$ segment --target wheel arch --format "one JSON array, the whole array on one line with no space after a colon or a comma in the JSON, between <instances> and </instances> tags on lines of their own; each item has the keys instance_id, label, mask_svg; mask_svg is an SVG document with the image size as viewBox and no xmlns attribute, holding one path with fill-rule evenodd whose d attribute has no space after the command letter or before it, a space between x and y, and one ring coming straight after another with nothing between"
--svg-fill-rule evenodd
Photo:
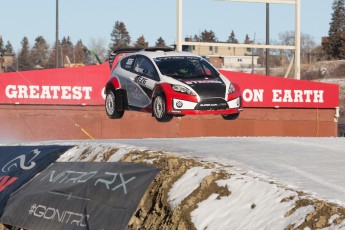
<instances>
[{"instance_id":1,"label":"wheel arch","mask_svg":"<svg viewBox=\"0 0 345 230\"><path fill-rule=\"evenodd\" d=\"M104 87L105 92L103 93L107 94L105 93L110 89L116 90L121 88L121 85L117 77L114 77L110 79L106 84L105 89Z\"/></svg>"},{"instance_id":2,"label":"wheel arch","mask_svg":"<svg viewBox=\"0 0 345 230\"><path fill-rule=\"evenodd\" d=\"M152 95L152 102L154 98L159 94L163 94L165 97L165 92L161 84L158 84L158 86L157 84L153 90Z\"/></svg>"}]
</instances>

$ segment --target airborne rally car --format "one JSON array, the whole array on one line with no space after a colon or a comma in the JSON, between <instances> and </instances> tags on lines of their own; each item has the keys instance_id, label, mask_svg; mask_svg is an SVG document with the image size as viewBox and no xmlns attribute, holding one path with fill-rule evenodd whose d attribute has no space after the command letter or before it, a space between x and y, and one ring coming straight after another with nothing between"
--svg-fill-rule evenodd
<instances>
[{"instance_id":1,"label":"airborne rally car","mask_svg":"<svg viewBox=\"0 0 345 230\"><path fill-rule=\"evenodd\" d=\"M233 120L237 118L242 110L242 103L241 92L237 84L230 82L230 80L222 75L203 58L193 54L185 52L177 52L170 48L150 48L141 50L127 49L114 51L110 57L109 62L112 71L110 79L107 83L105 89L106 98L105 101L105 107L108 117L112 119L118 119L122 117L125 110L131 110L149 112L160 122L168 122L175 116L211 114L220 114L226 120Z\"/></svg>"}]
</instances>

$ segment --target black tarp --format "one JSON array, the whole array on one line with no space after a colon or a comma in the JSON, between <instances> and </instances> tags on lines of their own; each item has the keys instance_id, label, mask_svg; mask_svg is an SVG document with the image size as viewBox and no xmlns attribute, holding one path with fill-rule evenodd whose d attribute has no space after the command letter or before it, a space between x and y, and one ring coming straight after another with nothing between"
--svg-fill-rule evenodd
<instances>
[{"instance_id":1,"label":"black tarp","mask_svg":"<svg viewBox=\"0 0 345 230\"><path fill-rule=\"evenodd\" d=\"M63 153L67 150L73 146L64 146L52 145L50 146L0 146L0 212L0 216L6 203L10 195L33 177L44 169L53 162Z\"/></svg>"},{"instance_id":2,"label":"black tarp","mask_svg":"<svg viewBox=\"0 0 345 230\"><path fill-rule=\"evenodd\" d=\"M27 229L62 229L66 230L71 229L95 229L100 230L113 229L117 230L126 229L128 222L138 206L141 199L149 185L160 169L142 164L118 162L59 162L54 164L41 173L17 192L11 196L6 206L0 222L10 225Z\"/></svg>"}]
</instances>

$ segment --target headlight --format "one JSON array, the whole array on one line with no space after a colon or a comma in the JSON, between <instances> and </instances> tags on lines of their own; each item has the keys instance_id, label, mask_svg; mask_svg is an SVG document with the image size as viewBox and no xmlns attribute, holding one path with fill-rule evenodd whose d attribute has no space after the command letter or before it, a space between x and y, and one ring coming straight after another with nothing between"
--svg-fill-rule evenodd
<instances>
[{"instance_id":1,"label":"headlight","mask_svg":"<svg viewBox=\"0 0 345 230\"><path fill-rule=\"evenodd\" d=\"M173 90L179 92L191 95L196 95L195 93L186 87L185 86L177 85L172 85Z\"/></svg>"},{"instance_id":2,"label":"headlight","mask_svg":"<svg viewBox=\"0 0 345 230\"><path fill-rule=\"evenodd\" d=\"M232 83L230 83L228 91L228 94L230 94L234 92L235 90L235 88Z\"/></svg>"}]
</instances>

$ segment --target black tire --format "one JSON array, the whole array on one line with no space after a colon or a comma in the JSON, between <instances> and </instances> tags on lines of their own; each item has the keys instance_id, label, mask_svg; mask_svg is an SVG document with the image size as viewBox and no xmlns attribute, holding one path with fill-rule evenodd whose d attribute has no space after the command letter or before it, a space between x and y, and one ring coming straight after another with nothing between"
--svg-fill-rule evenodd
<instances>
[{"instance_id":1,"label":"black tire","mask_svg":"<svg viewBox=\"0 0 345 230\"><path fill-rule=\"evenodd\" d=\"M171 114L167 114L166 111L166 102L165 98L163 94L159 94L154 98L152 106L153 111L153 115L156 119L157 121L162 122L168 122L172 120L173 119L173 115Z\"/></svg>"},{"instance_id":2,"label":"black tire","mask_svg":"<svg viewBox=\"0 0 345 230\"><path fill-rule=\"evenodd\" d=\"M239 113L234 113L236 114L222 114L223 119L226 120L235 120L239 117Z\"/></svg>"},{"instance_id":3,"label":"black tire","mask_svg":"<svg viewBox=\"0 0 345 230\"><path fill-rule=\"evenodd\" d=\"M118 119L122 118L124 114L124 110L120 111L117 108L116 102L115 91L112 89L108 89L110 90L107 90L105 102L105 109L107 114L109 118L114 119Z\"/></svg>"}]
</instances>

